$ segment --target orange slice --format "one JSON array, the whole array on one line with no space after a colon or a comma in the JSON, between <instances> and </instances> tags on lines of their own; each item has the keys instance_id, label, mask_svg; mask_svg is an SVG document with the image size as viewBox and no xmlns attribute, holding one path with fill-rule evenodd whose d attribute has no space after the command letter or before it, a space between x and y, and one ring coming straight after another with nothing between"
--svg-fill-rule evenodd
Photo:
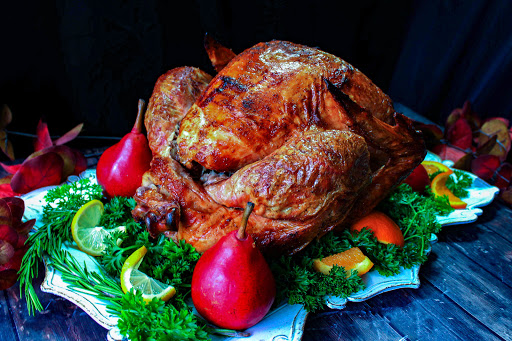
<instances>
[{"instance_id":1,"label":"orange slice","mask_svg":"<svg viewBox=\"0 0 512 341\"><path fill-rule=\"evenodd\" d=\"M427 172L429 176L439 171L446 172L450 171L449 167L439 162L433 161L423 161L421 164L423 165Z\"/></svg>"},{"instance_id":2,"label":"orange slice","mask_svg":"<svg viewBox=\"0 0 512 341\"><path fill-rule=\"evenodd\" d=\"M315 259L313 263L313 268L318 272L328 275L334 265L336 265L344 268L347 273L347 277L351 276L352 271L357 270L357 274L361 276L369 271L373 266L373 264L369 258L365 255L362 252L358 247L354 247L350 249L343 252L339 253L320 259Z\"/></svg>"},{"instance_id":3,"label":"orange slice","mask_svg":"<svg viewBox=\"0 0 512 341\"><path fill-rule=\"evenodd\" d=\"M450 170L439 174L432 180L431 184L432 192L437 196L441 196L446 195L449 200L450 206L455 209L464 209L467 207L467 203L466 203L452 193L446 186L446 182L449 177L454 171Z\"/></svg>"},{"instance_id":4,"label":"orange slice","mask_svg":"<svg viewBox=\"0 0 512 341\"><path fill-rule=\"evenodd\" d=\"M379 242L386 244L394 244L403 247L405 243L403 234L400 228L392 219L382 212L374 210L364 217L354 223L349 229L353 231L361 231L365 227L372 231Z\"/></svg>"}]
</instances>

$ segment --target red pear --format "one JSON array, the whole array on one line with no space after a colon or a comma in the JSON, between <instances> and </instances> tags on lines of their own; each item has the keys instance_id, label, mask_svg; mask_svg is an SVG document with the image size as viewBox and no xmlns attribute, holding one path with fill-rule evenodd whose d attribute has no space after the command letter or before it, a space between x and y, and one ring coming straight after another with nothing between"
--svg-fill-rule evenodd
<instances>
[{"instance_id":1,"label":"red pear","mask_svg":"<svg viewBox=\"0 0 512 341\"><path fill-rule=\"evenodd\" d=\"M150 167L152 155L147 139L142 132L143 114L145 103L143 100L139 100L139 106L137 118L132 131L126 135L116 144L106 150L99 159L96 172L98 183L103 186L108 195L113 196L122 196L129 197L134 195L136 190L141 184L142 176Z\"/></svg>"},{"instance_id":2,"label":"red pear","mask_svg":"<svg viewBox=\"0 0 512 341\"><path fill-rule=\"evenodd\" d=\"M424 193L426 186L430 186L430 179L428 174L424 166L420 164L415 168L412 172L403 182L409 185L413 191Z\"/></svg>"},{"instance_id":3,"label":"red pear","mask_svg":"<svg viewBox=\"0 0 512 341\"><path fill-rule=\"evenodd\" d=\"M256 247L251 236L245 233L246 224L254 204L249 202L245 211L240 229L232 232L223 237L212 247L205 252L198 261L193 273L191 294L194 305L201 316L218 327L239 330L248 328L256 324L264 317L271 307L275 298L276 290L275 281L269 267L260 251Z\"/></svg>"}]
</instances>

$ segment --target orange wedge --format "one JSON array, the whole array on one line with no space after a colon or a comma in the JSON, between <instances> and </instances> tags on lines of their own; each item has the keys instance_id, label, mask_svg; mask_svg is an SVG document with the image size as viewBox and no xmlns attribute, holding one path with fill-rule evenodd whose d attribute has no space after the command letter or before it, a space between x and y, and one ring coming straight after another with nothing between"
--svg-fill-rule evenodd
<instances>
[{"instance_id":1,"label":"orange wedge","mask_svg":"<svg viewBox=\"0 0 512 341\"><path fill-rule=\"evenodd\" d=\"M369 271L373 266L373 264L369 258L365 255L362 252L358 247L354 247L350 249L343 252L339 253L320 259L315 259L313 263L313 268L318 272L328 275L334 265L336 265L344 268L347 273L347 277L351 276L352 271L357 270L357 274L361 276Z\"/></svg>"},{"instance_id":2,"label":"orange wedge","mask_svg":"<svg viewBox=\"0 0 512 341\"><path fill-rule=\"evenodd\" d=\"M439 174L432 180L431 185L432 192L437 196L442 196L446 195L449 200L450 206L455 209L464 209L467 207L467 203L466 203L452 193L446 186L446 182L449 177L454 171L450 170Z\"/></svg>"},{"instance_id":3,"label":"orange wedge","mask_svg":"<svg viewBox=\"0 0 512 341\"><path fill-rule=\"evenodd\" d=\"M423 165L427 172L429 176L430 176L438 171L447 172L451 170L445 165L439 162L433 161L423 161L421 164Z\"/></svg>"},{"instance_id":4,"label":"orange wedge","mask_svg":"<svg viewBox=\"0 0 512 341\"><path fill-rule=\"evenodd\" d=\"M394 244L404 248L405 243L403 234L399 226L387 215L379 211L374 211L354 223L350 228L353 231L361 231L365 227L372 231L379 242L386 244Z\"/></svg>"}]
</instances>

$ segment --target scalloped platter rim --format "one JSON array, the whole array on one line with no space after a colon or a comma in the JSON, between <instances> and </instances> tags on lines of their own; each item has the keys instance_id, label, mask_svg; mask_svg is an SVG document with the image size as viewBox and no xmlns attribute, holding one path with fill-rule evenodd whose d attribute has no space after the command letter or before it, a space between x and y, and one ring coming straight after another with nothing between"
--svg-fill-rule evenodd
<instances>
[{"instance_id":1,"label":"scalloped platter rim","mask_svg":"<svg viewBox=\"0 0 512 341\"><path fill-rule=\"evenodd\" d=\"M262 340L285 341L300 341L303 334L307 313L302 305L293 305L283 304L269 313L260 323L247 330L252 336L243 338L211 336L213 340ZM60 272L45 263L45 277L41 287L42 291L60 296L72 302L82 309L96 322L108 330L107 339L113 341L118 341L123 339L117 327L118 318L108 312L106 307L108 302L97 299L94 295L71 288L62 280ZM410 269L403 269L397 276L385 277L374 271L370 272L363 276L366 288L346 298L335 297L331 296L327 298L327 306L333 309L343 309L348 302L361 302L388 291L405 288L416 288L420 287L419 274L420 267L416 266ZM467 172L474 180L474 184L469 190L469 197L464 199L468 204L467 209L454 211L449 216L437 217L442 226L475 222L482 213L482 207L491 203L499 191L497 187L491 186L471 173ZM36 218L39 223L45 203L44 196L47 191L56 186L39 189L22 196L26 204L25 219ZM74 255L80 263L84 262L90 270L98 269L98 265L93 257L87 255L79 250L70 243L66 243L63 247ZM84 177L91 177L96 180L95 169L90 169L78 176L69 177L68 182L72 182ZM428 153L426 160L442 162L436 154ZM432 235L431 244L437 240L436 236ZM448 166L454 165L448 161L443 161ZM35 227L41 227L37 222Z\"/></svg>"}]
</instances>

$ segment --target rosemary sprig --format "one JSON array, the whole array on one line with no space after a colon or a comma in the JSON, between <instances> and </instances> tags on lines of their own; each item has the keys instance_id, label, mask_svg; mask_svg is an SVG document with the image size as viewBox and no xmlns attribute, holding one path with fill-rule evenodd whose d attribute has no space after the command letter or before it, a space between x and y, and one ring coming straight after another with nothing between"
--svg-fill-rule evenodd
<instances>
[{"instance_id":1,"label":"rosemary sprig","mask_svg":"<svg viewBox=\"0 0 512 341\"><path fill-rule=\"evenodd\" d=\"M99 299L108 301L110 310L118 316L122 308L119 302L124 294L122 290L119 282L111 277L98 265L99 271L88 271L85 261L83 267L68 251L61 250L53 253L51 258L48 258L48 266L52 267L61 272L61 276L63 280L71 288L77 291L93 294Z\"/></svg>"}]
</instances>

